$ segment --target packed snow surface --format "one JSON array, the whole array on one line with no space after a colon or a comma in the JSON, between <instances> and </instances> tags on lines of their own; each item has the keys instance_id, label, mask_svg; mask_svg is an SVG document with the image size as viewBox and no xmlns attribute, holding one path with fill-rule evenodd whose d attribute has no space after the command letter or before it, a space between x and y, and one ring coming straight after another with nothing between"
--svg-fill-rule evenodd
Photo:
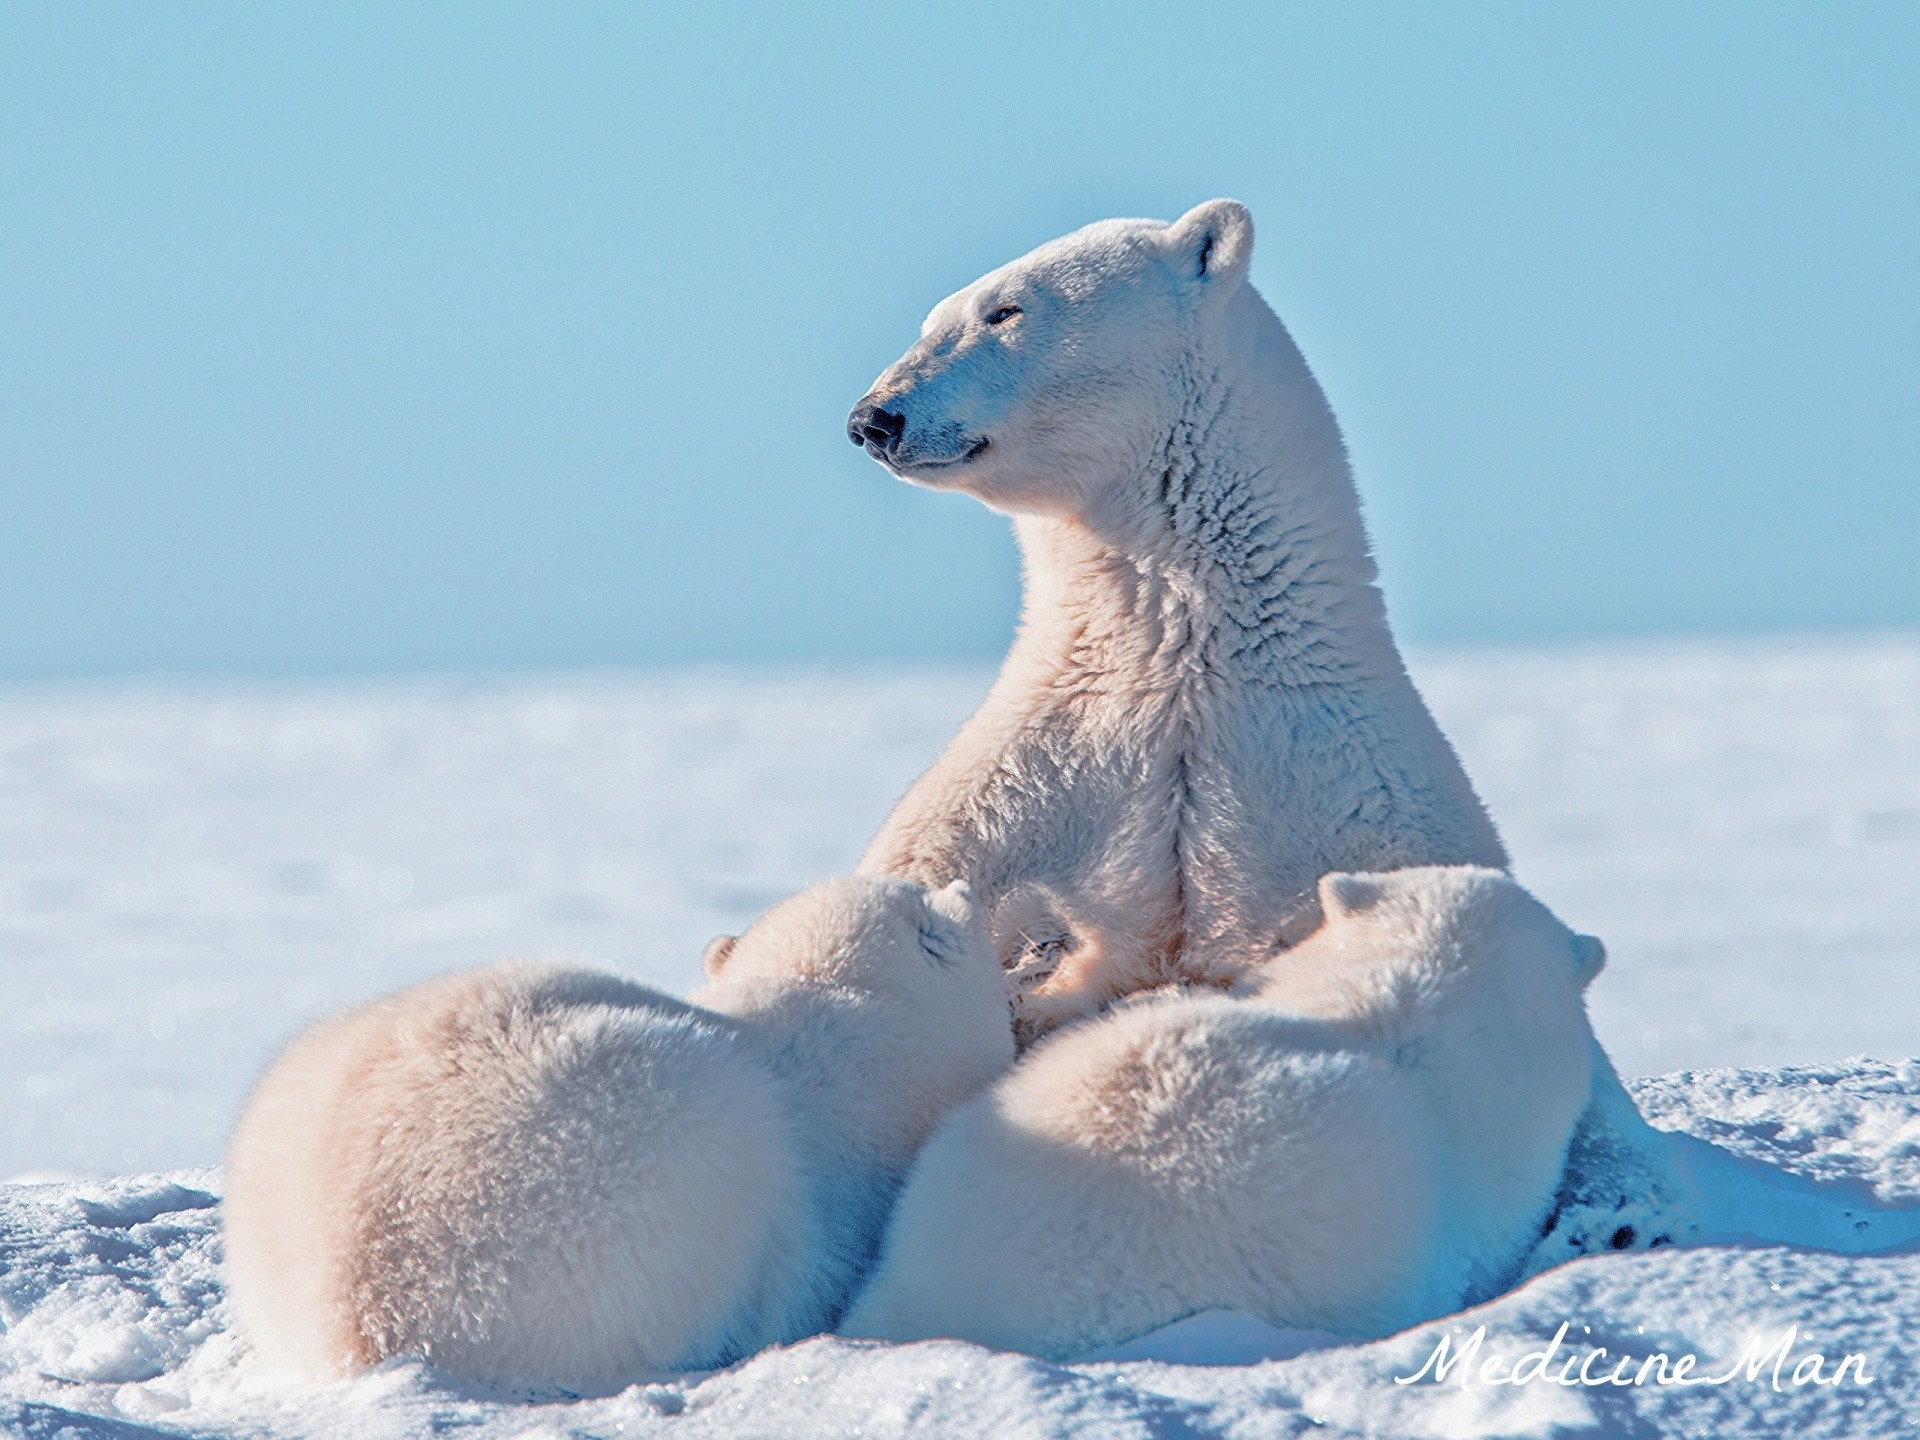
<instances>
[{"instance_id":1,"label":"packed snow surface","mask_svg":"<svg viewBox=\"0 0 1920 1440\"><path fill-rule=\"evenodd\" d=\"M830 676L619 675L310 686L152 685L0 691L0 1177L0 1289L0 1432L34 1436L817 1435L1882 1435L1920 1428L1920 1383L1905 1338L1920 1331L1920 1064L1920 823L1920 639L1756 641L1425 656L1416 674L1512 844L1520 876L1571 924L1607 938L1612 961L1591 995L1597 1030L1626 1072L1639 1096L1655 1123L1687 1134L1686 1160L1709 1202L1707 1243L1578 1261L1470 1314L1366 1346L1268 1329L1243 1316L1200 1315L1112 1354L1063 1367L949 1342L899 1347L815 1339L711 1377L665 1377L608 1398L485 1395L405 1363L335 1387L291 1394L258 1391L224 1317L215 1164L244 1089L284 1038L314 1016L445 967L517 953L597 959L674 991L694 982L700 945L792 889L850 866L892 799L930 759L985 688L985 673L913 671ZM1589 1386L1482 1381L1550 1348L1549 1377L1604 1345ZM1753 1341L1761 1361L1719 1384L1660 1384L1653 1357L1697 1356L1689 1379L1722 1377ZM1441 1338L1467 1345L1484 1323L1474 1360L1413 1382Z\"/></svg>"}]
</instances>

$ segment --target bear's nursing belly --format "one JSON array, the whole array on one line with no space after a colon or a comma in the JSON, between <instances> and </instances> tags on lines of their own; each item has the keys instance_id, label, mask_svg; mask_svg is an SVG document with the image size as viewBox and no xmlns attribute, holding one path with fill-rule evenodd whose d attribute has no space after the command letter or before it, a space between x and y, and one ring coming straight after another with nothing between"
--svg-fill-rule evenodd
<instances>
[{"instance_id":1,"label":"bear's nursing belly","mask_svg":"<svg viewBox=\"0 0 1920 1440\"><path fill-rule=\"evenodd\" d=\"M1244 874L1245 862L1264 848L1216 844L1222 816L1246 817L1249 809L1229 799L1233 776L1216 773L1206 785L1193 783L1195 764L1183 750L1164 749L1150 765L1091 767L1102 779L1061 808L1063 813L1100 818L1084 832L1092 843L1076 850L1070 834L1061 834L1060 863L1044 878L1014 884L994 901L990 928L1017 990L1016 1016L1023 1043L1138 992L1174 984L1226 988L1296 935L1285 933L1286 905L1276 903L1271 878ZM1134 772L1123 784L1115 781L1123 768Z\"/></svg>"}]
</instances>

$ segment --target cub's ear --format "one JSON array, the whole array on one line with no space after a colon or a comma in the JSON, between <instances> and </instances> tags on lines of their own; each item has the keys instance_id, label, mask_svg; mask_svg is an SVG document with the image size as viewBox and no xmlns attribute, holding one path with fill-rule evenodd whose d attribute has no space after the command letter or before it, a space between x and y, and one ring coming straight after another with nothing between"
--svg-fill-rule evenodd
<instances>
[{"instance_id":1,"label":"cub's ear","mask_svg":"<svg viewBox=\"0 0 1920 1440\"><path fill-rule=\"evenodd\" d=\"M1607 956L1606 948L1598 937L1576 933L1572 938L1572 945L1582 985L1589 984L1603 969Z\"/></svg>"},{"instance_id":2,"label":"cub's ear","mask_svg":"<svg viewBox=\"0 0 1920 1440\"><path fill-rule=\"evenodd\" d=\"M968 933L976 921L976 910L970 889L963 881L955 881L940 889L927 891L924 898L926 917L919 929L922 948L934 959L943 964L954 964L966 954Z\"/></svg>"},{"instance_id":3,"label":"cub's ear","mask_svg":"<svg viewBox=\"0 0 1920 1440\"><path fill-rule=\"evenodd\" d=\"M977 907L970 887L964 880L955 880L944 887L929 891L926 900L929 909L936 913L954 921L963 927L972 924L977 915Z\"/></svg>"},{"instance_id":4,"label":"cub's ear","mask_svg":"<svg viewBox=\"0 0 1920 1440\"><path fill-rule=\"evenodd\" d=\"M1386 887L1378 876L1361 873L1332 873L1322 877L1317 886L1321 907L1327 918L1356 915L1369 910L1385 897Z\"/></svg>"},{"instance_id":5,"label":"cub's ear","mask_svg":"<svg viewBox=\"0 0 1920 1440\"><path fill-rule=\"evenodd\" d=\"M709 980L717 978L726 961L731 954L737 942L738 937L730 935L721 935L710 941L703 951L701 962L704 975Z\"/></svg>"},{"instance_id":6,"label":"cub's ear","mask_svg":"<svg viewBox=\"0 0 1920 1440\"><path fill-rule=\"evenodd\" d=\"M1225 287L1244 276L1252 255L1254 234L1252 217L1244 205L1231 199L1217 199L1195 207L1169 226L1167 238L1177 262L1184 265L1185 274L1210 286Z\"/></svg>"}]
</instances>

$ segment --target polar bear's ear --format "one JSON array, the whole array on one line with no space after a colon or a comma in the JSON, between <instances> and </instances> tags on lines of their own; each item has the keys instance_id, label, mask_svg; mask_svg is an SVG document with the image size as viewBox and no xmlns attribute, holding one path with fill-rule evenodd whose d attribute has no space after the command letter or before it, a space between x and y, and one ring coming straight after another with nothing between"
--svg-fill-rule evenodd
<instances>
[{"instance_id":1,"label":"polar bear's ear","mask_svg":"<svg viewBox=\"0 0 1920 1440\"><path fill-rule=\"evenodd\" d=\"M703 951L701 961L703 973L708 980L717 978L722 968L734 949L738 937L730 935L721 935L710 941Z\"/></svg>"},{"instance_id":2,"label":"polar bear's ear","mask_svg":"<svg viewBox=\"0 0 1920 1440\"><path fill-rule=\"evenodd\" d=\"M955 963L967 953L968 934L976 919L976 910L970 889L963 881L956 881L941 889L928 891L925 896L926 920L920 927L920 938L923 949L934 959L944 965Z\"/></svg>"},{"instance_id":3,"label":"polar bear's ear","mask_svg":"<svg viewBox=\"0 0 1920 1440\"><path fill-rule=\"evenodd\" d=\"M954 921L963 927L970 925L976 917L977 909L970 886L965 881L955 880L943 888L928 891L927 906L935 913Z\"/></svg>"},{"instance_id":4,"label":"polar bear's ear","mask_svg":"<svg viewBox=\"0 0 1920 1440\"><path fill-rule=\"evenodd\" d=\"M1359 873L1334 873L1321 877L1318 887L1321 908L1328 918L1351 916L1365 912L1384 899L1387 890L1378 876Z\"/></svg>"},{"instance_id":5,"label":"polar bear's ear","mask_svg":"<svg viewBox=\"0 0 1920 1440\"><path fill-rule=\"evenodd\" d=\"M1252 217L1244 205L1231 199L1217 199L1195 207L1169 226L1168 239L1177 262L1183 261L1186 274L1211 286L1224 285L1244 275L1251 258L1254 234Z\"/></svg>"},{"instance_id":6,"label":"polar bear's ear","mask_svg":"<svg viewBox=\"0 0 1920 1440\"><path fill-rule=\"evenodd\" d=\"M1572 938L1572 945L1582 986L1590 983L1600 972L1605 964L1607 956L1604 944L1598 937L1576 933Z\"/></svg>"}]
</instances>

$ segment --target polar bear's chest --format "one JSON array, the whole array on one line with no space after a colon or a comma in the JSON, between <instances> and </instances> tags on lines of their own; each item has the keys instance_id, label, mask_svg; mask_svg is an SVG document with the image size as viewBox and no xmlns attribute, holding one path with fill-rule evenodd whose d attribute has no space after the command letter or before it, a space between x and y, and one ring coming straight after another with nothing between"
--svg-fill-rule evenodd
<instances>
[{"instance_id":1,"label":"polar bear's chest","mask_svg":"<svg viewBox=\"0 0 1920 1440\"><path fill-rule=\"evenodd\" d=\"M1169 983L1227 984L1293 937L1328 855L1341 848L1327 821L1353 808L1325 779L1330 759L1291 728L1213 712L1196 717L1174 697L1137 696L1130 705L1066 717L1036 754L1072 760L1070 764L1029 758L1018 767L1039 781L1021 797L1044 797L1023 822L1024 853L1007 854L1006 884L990 886L995 941L1026 995L1022 1008L1031 1029L1041 1030L1125 994Z\"/></svg>"},{"instance_id":2,"label":"polar bear's chest","mask_svg":"<svg viewBox=\"0 0 1920 1440\"><path fill-rule=\"evenodd\" d=\"M1205 873L1232 887L1242 880L1263 890L1310 891L1329 865L1345 861L1343 833L1377 810L1383 782L1368 727L1362 718L1287 693L1216 709L1187 725L1179 761L1183 783L1179 803L1183 848L1206 860Z\"/></svg>"},{"instance_id":3,"label":"polar bear's chest","mask_svg":"<svg viewBox=\"0 0 1920 1440\"><path fill-rule=\"evenodd\" d=\"M964 877L978 894L1003 961L1023 980L1023 1027L1030 1035L1139 990L1177 982L1225 985L1310 929L1317 918L1313 887L1323 873L1426 863L1502 863L1501 850L1455 761L1403 679L1399 697L1327 685L1290 689L1239 683L1227 665L1208 665L1200 686L1118 667L1053 669L1043 682L1015 673L906 797L869 848L864 867L936 884Z\"/></svg>"}]
</instances>

